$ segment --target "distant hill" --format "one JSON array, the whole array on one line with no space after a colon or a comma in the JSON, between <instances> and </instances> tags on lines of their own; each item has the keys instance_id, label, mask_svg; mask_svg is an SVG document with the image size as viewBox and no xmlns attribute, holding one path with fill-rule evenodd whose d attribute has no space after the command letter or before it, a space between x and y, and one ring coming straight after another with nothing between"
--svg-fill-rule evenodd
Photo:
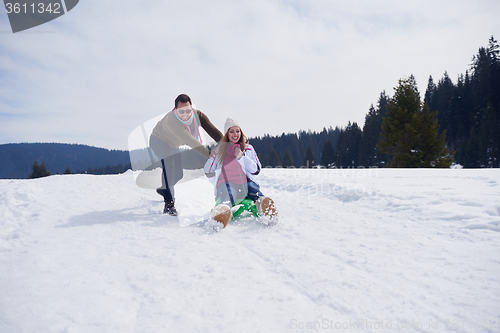
<instances>
[{"instance_id":1,"label":"distant hill","mask_svg":"<svg viewBox=\"0 0 500 333\"><path fill-rule=\"evenodd\" d=\"M85 171L89 169L104 168L108 166L129 165L130 161L128 151L112 150L77 144L45 143L22 143L18 144L6 144L0 145L0 179L27 179L32 170L32 166L35 161L39 163L44 162L47 169L52 174L62 174L68 167L72 172L81 171Z\"/></svg>"}]
</instances>

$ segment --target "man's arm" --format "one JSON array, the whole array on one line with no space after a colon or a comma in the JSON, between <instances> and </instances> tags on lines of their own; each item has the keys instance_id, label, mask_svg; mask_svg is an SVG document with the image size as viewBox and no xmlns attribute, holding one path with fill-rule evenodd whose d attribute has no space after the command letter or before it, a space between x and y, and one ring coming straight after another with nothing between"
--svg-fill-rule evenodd
<instances>
[{"instance_id":1,"label":"man's arm","mask_svg":"<svg viewBox=\"0 0 500 333\"><path fill-rule=\"evenodd\" d=\"M199 121L200 119L200 124L210 137L216 141L214 142L220 142L223 136L223 134L213 125L209 119L204 113L199 110L197 110Z\"/></svg>"}]
</instances>

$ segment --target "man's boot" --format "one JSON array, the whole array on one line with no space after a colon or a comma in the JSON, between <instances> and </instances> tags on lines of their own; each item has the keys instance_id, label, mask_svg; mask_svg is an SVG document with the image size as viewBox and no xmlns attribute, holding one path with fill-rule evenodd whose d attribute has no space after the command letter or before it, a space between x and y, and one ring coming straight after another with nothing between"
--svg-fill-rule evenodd
<instances>
[{"instance_id":1,"label":"man's boot","mask_svg":"<svg viewBox=\"0 0 500 333\"><path fill-rule=\"evenodd\" d=\"M167 214L171 216L178 216L178 213L174 205L174 200L168 200L170 201L165 201L165 206L163 212L165 214Z\"/></svg>"}]
</instances>

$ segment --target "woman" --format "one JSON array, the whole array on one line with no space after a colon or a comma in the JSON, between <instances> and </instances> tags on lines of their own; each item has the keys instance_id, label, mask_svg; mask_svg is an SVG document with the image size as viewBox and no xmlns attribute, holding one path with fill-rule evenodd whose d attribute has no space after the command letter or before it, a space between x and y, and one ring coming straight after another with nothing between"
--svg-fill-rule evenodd
<instances>
[{"instance_id":1,"label":"woman","mask_svg":"<svg viewBox=\"0 0 500 333\"><path fill-rule=\"evenodd\" d=\"M249 200L255 205L247 207L255 216L263 215L274 217L277 215L276 209L272 199L263 195L257 182L255 177L260 173L261 165L254 148L248 143L248 139L244 135L238 122L228 117L224 126L224 136L218 146L213 152L204 167L205 174L209 177L215 188L216 206L212 212L214 220L222 223L226 226L232 216L231 208L238 205L245 206L245 200ZM234 215L237 215L242 212L238 209Z\"/></svg>"}]
</instances>

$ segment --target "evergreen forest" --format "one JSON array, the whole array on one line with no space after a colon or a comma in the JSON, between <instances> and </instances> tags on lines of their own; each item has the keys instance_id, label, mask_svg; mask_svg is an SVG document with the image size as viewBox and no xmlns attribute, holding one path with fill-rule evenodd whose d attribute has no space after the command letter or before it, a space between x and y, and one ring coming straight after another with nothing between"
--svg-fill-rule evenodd
<instances>
[{"instance_id":1,"label":"evergreen forest","mask_svg":"<svg viewBox=\"0 0 500 333\"><path fill-rule=\"evenodd\" d=\"M470 68L458 76L455 84L445 71L442 78L436 81L431 75L428 80L426 90L418 112L426 113L428 127L420 127L421 137L425 137L424 133L429 126L438 131L437 140L444 140L448 152L444 159L454 158L454 162L468 168L499 167L500 161L500 47L492 35L487 46L479 48L478 53L472 57ZM369 108L362 128L356 123L348 123L346 127L324 128L321 132L301 131L297 134L283 134L279 136L267 136L251 138L250 142L255 148L263 165L273 167L315 167L319 166L344 168L353 167L371 167L398 166L391 162L391 151L379 149L383 134L382 126L387 113L391 106L398 104L384 90L379 96L377 103ZM426 167L444 167L446 163L426 163ZM402 164L406 167L424 167L424 163ZM414 78L410 76L409 80L419 96ZM437 124L433 125L433 117L437 119ZM421 153L416 148L410 152Z\"/></svg>"}]
</instances>

